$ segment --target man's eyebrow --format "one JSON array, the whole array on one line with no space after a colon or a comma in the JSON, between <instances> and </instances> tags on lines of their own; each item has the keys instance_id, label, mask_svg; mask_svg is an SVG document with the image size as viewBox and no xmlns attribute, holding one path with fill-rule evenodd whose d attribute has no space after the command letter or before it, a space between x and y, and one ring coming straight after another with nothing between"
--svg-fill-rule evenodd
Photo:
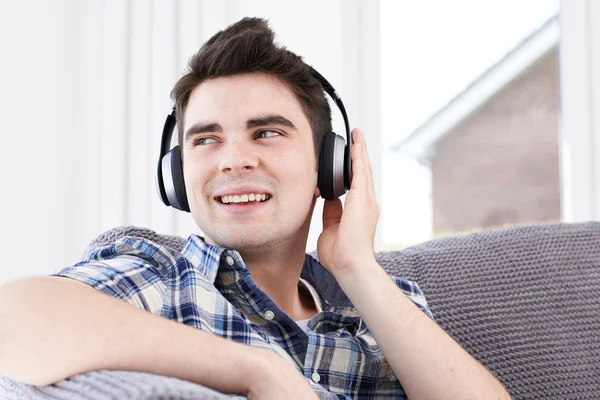
<instances>
[{"instance_id":1,"label":"man's eyebrow","mask_svg":"<svg viewBox=\"0 0 600 400\"><path fill-rule=\"evenodd\" d=\"M274 125L289 128L297 131L297 127L288 119L280 115L276 114L271 114L269 115L259 116L248 120L246 126L247 129L250 129L262 126Z\"/></svg>"},{"instance_id":2,"label":"man's eyebrow","mask_svg":"<svg viewBox=\"0 0 600 400\"><path fill-rule=\"evenodd\" d=\"M186 132L185 135L185 142L191 137L197 134L204 133L218 133L222 132L222 128L218 123L212 122L206 122L203 121L194 123Z\"/></svg>"},{"instance_id":3,"label":"man's eyebrow","mask_svg":"<svg viewBox=\"0 0 600 400\"><path fill-rule=\"evenodd\" d=\"M289 119L277 114L272 114L268 115L260 116L247 120L246 129L250 129L258 127L271 125L284 127L297 130L297 128ZM193 124L185 133L185 141L188 141L192 136L203 133L222 133L222 128L220 124L213 122L200 121Z\"/></svg>"}]
</instances>

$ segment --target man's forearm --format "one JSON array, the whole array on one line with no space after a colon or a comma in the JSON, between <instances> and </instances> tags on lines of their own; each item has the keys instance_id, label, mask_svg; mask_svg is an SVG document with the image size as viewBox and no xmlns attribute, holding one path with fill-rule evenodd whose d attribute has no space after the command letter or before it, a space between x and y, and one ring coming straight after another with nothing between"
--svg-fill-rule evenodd
<instances>
[{"instance_id":1,"label":"man's forearm","mask_svg":"<svg viewBox=\"0 0 600 400\"><path fill-rule=\"evenodd\" d=\"M267 351L228 341L185 325L159 317L113 298L83 284L63 278L43 277L14 282L0 287L0 374L29 384L42 385L50 384L77 374L103 369L139 371L175 377L199 383L226 393L246 393L250 385L260 372L261 358Z\"/></svg>"},{"instance_id":2,"label":"man's forearm","mask_svg":"<svg viewBox=\"0 0 600 400\"><path fill-rule=\"evenodd\" d=\"M509 395L495 377L465 351L449 336L417 307L394 283L383 269L374 261L368 265L344 268L336 273L336 278L343 289L360 313L408 395L412 399L510 399Z\"/></svg>"}]
</instances>

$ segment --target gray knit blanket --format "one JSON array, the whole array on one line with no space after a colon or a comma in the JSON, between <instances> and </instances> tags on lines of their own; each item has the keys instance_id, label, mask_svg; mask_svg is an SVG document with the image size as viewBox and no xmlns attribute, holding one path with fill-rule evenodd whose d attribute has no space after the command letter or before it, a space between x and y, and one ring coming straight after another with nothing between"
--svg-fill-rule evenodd
<instances>
[{"instance_id":1,"label":"gray knit blanket","mask_svg":"<svg viewBox=\"0 0 600 400\"><path fill-rule=\"evenodd\" d=\"M600 222L575 224L539 224L501 229L435 240L397 252L382 252L377 254L379 261L389 273L418 282L423 290L438 324L470 353L499 378L514 399L600 399ZM79 375L47 387L31 387L0 377L0 399L220 399L228 397L196 384L172 378L134 372L114 371L101 371ZM126 235L146 238L175 249L182 249L184 238L159 235L149 230L133 227L120 227L107 232L95 239L84 253L84 258L94 249Z\"/></svg>"}]
</instances>

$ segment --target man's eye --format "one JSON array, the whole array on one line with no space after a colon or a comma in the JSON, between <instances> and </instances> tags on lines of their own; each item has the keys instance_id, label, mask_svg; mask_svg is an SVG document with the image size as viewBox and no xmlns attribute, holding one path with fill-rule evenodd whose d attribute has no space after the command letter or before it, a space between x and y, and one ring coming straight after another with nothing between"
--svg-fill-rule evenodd
<instances>
[{"instance_id":1,"label":"man's eye","mask_svg":"<svg viewBox=\"0 0 600 400\"><path fill-rule=\"evenodd\" d=\"M271 130L262 130L264 131L260 131L256 136L256 138L268 138L282 135L279 132Z\"/></svg>"},{"instance_id":2,"label":"man's eye","mask_svg":"<svg viewBox=\"0 0 600 400\"><path fill-rule=\"evenodd\" d=\"M200 145L205 145L213 143L217 142L216 141L214 138L208 137L201 137L194 140L194 144L195 146Z\"/></svg>"}]
</instances>

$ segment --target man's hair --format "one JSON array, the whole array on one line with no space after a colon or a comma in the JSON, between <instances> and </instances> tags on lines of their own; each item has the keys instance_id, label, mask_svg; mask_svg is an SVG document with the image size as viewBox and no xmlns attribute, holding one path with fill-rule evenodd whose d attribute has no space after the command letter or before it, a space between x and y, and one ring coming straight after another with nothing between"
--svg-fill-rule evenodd
<instances>
[{"instance_id":1,"label":"man's hair","mask_svg":"<svg viewBox=\"0 0 600 400\"><path fill-rule=\"evenodd\" d=\"M312 76L310 67L305 64L301 57L274 42L274 33L269 27L267 21L259 18L245 18L212 36L189 61L186 73L178 81L170 94L175 103L179 144L183 147L184 116L191 92L204 81L215 78L254 72L266 73L276 77L285 83L294 94L301 105L312 130L315 153L318 162L321 144L325 133L331 130L331 111L323 89L319 82Z\"/></svg>"}]
</instances>

